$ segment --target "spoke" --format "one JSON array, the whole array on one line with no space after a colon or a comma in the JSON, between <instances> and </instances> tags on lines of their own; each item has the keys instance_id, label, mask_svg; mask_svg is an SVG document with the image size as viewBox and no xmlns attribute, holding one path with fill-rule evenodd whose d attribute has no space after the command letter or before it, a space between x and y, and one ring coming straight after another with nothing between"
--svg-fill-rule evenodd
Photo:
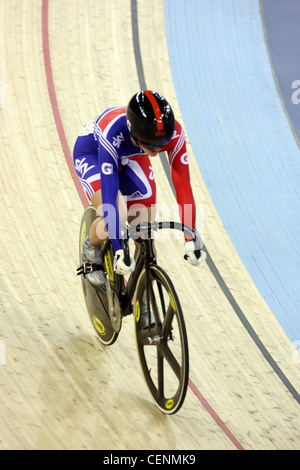
<instances>
[{"instance_id":1,"label":"spoke","mask_svg":"<svg viewBox=\"0 0 300 470\"><path fill-rule=\"evenodd\" d=\"M161 322L163 321L165 314L165 306L164 302L162 286L159 282L156 282L159 294L159 298L155 295L153 283L150 284L150 306L152 307L152 311L157 325ZM161 311L162 313L162 319L161 316Z\"/></svg>"},{"instance_id":2,"label":"spoke","mask_svg":"<svg viewBox=\"0 0 300 470\"><path fill-rule=\"evenodd\" d=\"M163 289L161 283L157 281L157 286L160 298L160 302L162 309L163 315L163 317L162 322L165 317L166 313L165 303L163 293Z\"/></svg>"},{"instance_id":3,"label":"spoke","mask_svg":"<svg viewBox=\"0 0 300 470\"><path fill-rule=\"evenodd\" d=\"M164 368L163 361L164 359L162 354L160 354L159 349L158 347L157 349L157 361L158 385L158 391L157 389L158 394L158 398L160 398L164 396Z\"/></svg>"},{"instance_id":4,"label":"spoke","mask_svg":"<svg viewBox=\"0 0 300 470\"><path fill-rule=\"evenodd\" d=\"M156 323L158 318L159 320L159 309L157 305L156 299L153 288L152 281L150 284L150 294L149 298L150 310L152 306L152 310ZM150 317L149 320L150 322Z\"/></svg>"},{"instance_id":5,"label":"spoke","mask_svg":"<svg viewBox=\"0 0 300 470\"><path fill-rule=\"evenodd\" d=\"M168 345L168 343L164 343L160 345L160 348L164 357L172 369L179 381L181 378L181 374L182 368L178 361L172 352Z\"/></svg>"},{"instance_id":6,"label":"spoke","mask_svg":"<svg viewBox=\"0 0 300 470\"><path fill-rule=\"evenodd\" d=\"M165 317L162 332L163 330L163 335L166 340L171 331L172 322L174 317L174 313L175 313L171 305L171 303L170 301Z\"/></svg>"}]
</instances>

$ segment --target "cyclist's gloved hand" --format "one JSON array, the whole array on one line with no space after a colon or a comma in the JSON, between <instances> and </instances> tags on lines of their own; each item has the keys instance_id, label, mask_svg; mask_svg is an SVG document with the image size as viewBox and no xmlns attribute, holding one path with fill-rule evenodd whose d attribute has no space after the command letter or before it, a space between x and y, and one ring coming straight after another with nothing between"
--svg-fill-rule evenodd
<instances>
[{"instance_id":1,"label":"cyclist's gloved hand","mask_svg":"<svg viewBox=\"0 0 300 470\"><path fill-rule=\"evenodd\" d=\"M196 251L194 241L190 240L192 241L189 241L185 242L185 253L186 251L185 259L186 259L194 266L198 266L203 263L206 259L207 256L205 251L198 249Z\"/></svg>"},{"instance_id":2,"label":"cyclist's gloved hand","mask_svg":"<svg viewBox=\"0 0 300 470\"><path fill-rule=\"evenodd\" d=\"M130 264L128 267L125 263L124 258L124 253L123 249L120 249L115 252L114 261L114 270L115 270L117 274L124 275L128 275L135 270L135 262L133 258L130 258Z\"/></svg>"}]
</instances>

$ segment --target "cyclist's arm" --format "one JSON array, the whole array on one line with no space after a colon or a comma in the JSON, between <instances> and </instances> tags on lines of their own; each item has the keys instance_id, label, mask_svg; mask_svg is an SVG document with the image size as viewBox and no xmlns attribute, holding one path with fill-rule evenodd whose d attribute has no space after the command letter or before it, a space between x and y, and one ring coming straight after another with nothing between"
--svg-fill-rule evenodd
<instances>
[{"instance_id":1,"label":"cyclist's arm","mask_svg":"<svg viewBox=\"0 0 300 470\"><path fill-rule=\"evenodd\" d=\"M176 120L176 125L175 129L176 133L175 138L172 139L167 149L171 171L172 180L174 185L181 221L182 223L195 229L196 217L196 208L192 189L190 181L190 177L186 143L183 130L179 123ZM189 240L188 236L185 240Z\"/></svg>"},{"instance_id":2,"label":"cyclist's arm","mask_svg":"<svg viewBox=\"0 0 300 470\"><path fill-rule=\"evenodd\" d=\"M118 209L117 200L119 187L118 160L117 154L107 140L104 147L100 142L99 146L98 155L101 179L102 206L103 215L106 228L114 250L115 252L123 247L120 238L121 231L119 211Z\"/></svg>"}]
</instances>

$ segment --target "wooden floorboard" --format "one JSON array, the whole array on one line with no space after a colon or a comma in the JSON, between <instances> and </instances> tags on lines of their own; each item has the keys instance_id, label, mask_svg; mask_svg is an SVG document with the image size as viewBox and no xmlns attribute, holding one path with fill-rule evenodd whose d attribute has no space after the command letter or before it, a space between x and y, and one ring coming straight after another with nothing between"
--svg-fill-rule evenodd
<instances>
[{"instance_id":1,"label":"wooden floorboard","mask_svg":"<svg viewBox=\"0 0 300 470\"><path fill-rule=\"evenodd\" d=\"M266 359L241 321L209 265L194 269L183 260L183 241L160 238L157 243L159 260L174 281L185 313L190 349L190 377L195 389L189 389L185 403L178 415L166 418L152 404L140 371L135 343L132 317L126 317L117 343L108 349L101 346L95 336L86 311L80 281L75 273L78 261L78 233L83 206L70 172L49 93L49 72L45 68L45 13L48 6L48 34L54 89L60 116L70 154L80 127L97 113L108 107L126 103L140 87L132 34L131 4L130 0L104 0L97 5L89 0L63 0L59 2L3 0L0 4L0 79L5 85L5 93L1 100L1 201L0 352L0 449L178 449L294 449L299 448L299 404ZM240 260L214 208L191 147L188 142L192 183L197 204L204 209L204 241L211 258L225 284L258 336L290 382L299 390L299 374L292 358L293 350L289 341L255 287ZM163 2L138 0L137 5L139 39L144 75L148 88L157 89L169 99L180 121L181 117L172 78L165 35ZM161 162L158 157L153 163L158 189L159 204L174 207L174 198Z\"/></svg>"}]
</instances>

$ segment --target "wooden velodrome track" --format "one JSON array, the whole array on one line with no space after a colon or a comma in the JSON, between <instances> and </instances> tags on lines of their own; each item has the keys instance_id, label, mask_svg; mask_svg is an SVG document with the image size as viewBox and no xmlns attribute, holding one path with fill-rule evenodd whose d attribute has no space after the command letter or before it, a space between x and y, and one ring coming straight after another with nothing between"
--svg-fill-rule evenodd
<instances>
[{"instance_id":1,"label":"wooden velodrome track","mask_svg":"<svg viewBox=\"0 0 300 470\"><path fill-rule=\"evenodd\" d=\"M78 230L84 202L69 167L74 142L81 126L99 111L111 106L123 104L146 82L147 87L162 92L171 103L179 121L181 117L173 85L164 30L164 13L162 0L137 0L137 11L131 9L131 0L105 0L98 2L87 0L0 0L1 158L1 178L0 403L0 449L180 449L300 449L300 414L299 407L300 373L293 347L249 277L219 219L189 145L192 183L197 203L203 204L205 245L209 254L208 263L195 270L184 261L182 240L159 240L159 260L174 281L184 309L189 339L191 386L182 410L176 415L167 418L152 405L139 368L131 317L125 319L122 331L116 344L107 350L101 346L95 336L86 311L79 278L75 274L78 256ZM174 206L174 199L161 161L158 157L153 163L157 179L159 203ZM131 27L138 20L138 30Z\"/></svg>"}]
</instances>

